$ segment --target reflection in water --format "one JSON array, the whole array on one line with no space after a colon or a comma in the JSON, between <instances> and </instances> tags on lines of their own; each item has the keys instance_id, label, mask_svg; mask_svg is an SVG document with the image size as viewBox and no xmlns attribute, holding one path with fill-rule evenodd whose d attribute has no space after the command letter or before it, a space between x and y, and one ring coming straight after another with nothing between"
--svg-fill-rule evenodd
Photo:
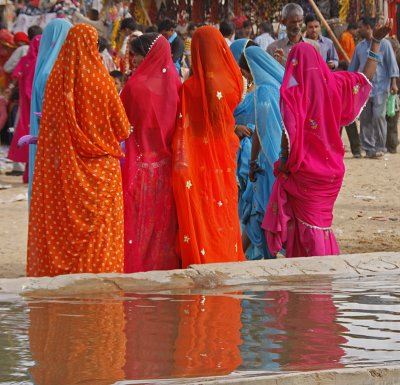
<instances>
[{"instance_id":1,"label":"reflection in water","mask_svg":"<svg viewBox=\"0 0 400 385\"><path fill-rule=\"evenodd\" d=\"M28 370L35 385L108 385L119 381L227 375L238 371L242 376L251 371L261 373L314 370L355 366L394 364L399 363L400 333L399 276L385 277L380 287L376 281L335 280L332 285L325 280L290 286L275 285L274 290L212 295L195 295L125 294L117 298L77 299L38 299L0 305L0 383L26 384Z\"/></svg>"},{"instance_id":2,"label":"reflection in water","mask_svg":"<svg viewBox=\"0 0 400 385\"><path fill-rule=\"evenodd\" d=\"M175 346L175 360L176 366L175 377L191 377L211 375L224 375L229 374L237 368L242 362L239 349L241 342L240 336L241 322L240 318L242 310L238 299L225 296L198 296L191 296L194 301L186 303L181 303L179 331Z\"/></svg>"},{"instance_id":3,"label":"reflection in water","mask_svg":"<svg viewBox=\"0 0 400 385\"><path fill-rule=\"evenodd\" d=\"M174 370L174 347L178 332L180 303L170 301L170 297L160 296L155 300L147 295L128 295L129 300L125 302L125 308L126 324L125 328L126 338L126 361L124 367L126 379L170 378Z\"/></svg>"},{"instance_id":4,"label":"reflection in water","mask_svg":"<svg viewBox=\"0 0 400 385\"><path fill-rule=\"evenodd\" d=\"M336 321L337 310L333 302L331 294L307 294L285 291L277 291L266 294L271 301L265 311L276 319L267 325L285 332L285 334L276 334L268 336L281 346L272 350L280 354L278 360L282 370L300 371L329 369L344 367L340 361L344 354L344 350L340 345L346 343L346 338L341 334L347 330Z\"/></svg>"},{"instance_id":5,"label":"reflection in water","mask_svg":"<svg viewBox=\"0 0 400 385\"><path fill-rule=\"evenodd\" d=\"M125 378L123 368L125 361L125 335L124 330L125 324L123 302L112 300L91 301L81 300L72 302L62 301L42 302L30 304L30 322L29 335L32 357L36 362L36 366L29 369L36 385L72 385L76 384L107 385Z\"/></svg>"},{"instance_id":6,"label":"reflection in water","mask_svg":"<svg viewBox=\"0 0 400 385\"><path fill-rule=\"evenodd\" d=\"M241 347L241 353L244 362L240 369L244 370L285 371L297 371L318 370L344 367L339 361L344 354L344 350L340 345L346 343L346 339L340 334L347 330L336 322L337 311L330 294L315 294L292 292L285 290L256 293L245 293L254 297L252 299L243 301L243 326L242 334L244 342Z\"/></svg>"}]
</instances>

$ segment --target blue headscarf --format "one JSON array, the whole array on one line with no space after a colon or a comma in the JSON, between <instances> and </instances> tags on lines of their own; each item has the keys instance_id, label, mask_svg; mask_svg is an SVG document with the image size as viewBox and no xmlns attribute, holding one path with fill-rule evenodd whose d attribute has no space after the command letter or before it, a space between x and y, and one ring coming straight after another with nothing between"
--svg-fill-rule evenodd
<instances>
[{"instance_id":1,"label":"blue headscarf","mask_svg":"<svg viewBox=\"0 0 400 385\"><path fill-rule=\"evenodd\" d=\"M263 154L272 170L275 161L278 160L283 126L283 121L280 112L280 89L284 73L284 68L274 58L259 47L252 46L245 49L244 54L251 72L255 86L254 98L255 98L256 131L260 139Z\"/></svg>"},{"instance_id":2,"label":"blue headscarf","mask_svg":"<svg viewBox=\"0 0 400 385\"><path fill-rule=\"evenodd\" d=\"M50 22L43 31L35 71L31 104L30 119L30 134L38 137L40 117L34 113L41 113L44 94L47 80L63 44L72 25L71 23L64 19L58 18ZM36 151L36 145L30 145L29 152L29 175L28 200L30 198Z\"/></svg>"},{"instance_id":3,"label":"blue headscarf","mask_svg":"<svg viewBox=\"0 0 400 385\"><path fill-rule=\"evenodd\" d=\"M237 63L238 63L241 56L249 40L250 39L237 39L239 40L235 40L230 46L230 49Z\"/></svg>"}]
</instances>

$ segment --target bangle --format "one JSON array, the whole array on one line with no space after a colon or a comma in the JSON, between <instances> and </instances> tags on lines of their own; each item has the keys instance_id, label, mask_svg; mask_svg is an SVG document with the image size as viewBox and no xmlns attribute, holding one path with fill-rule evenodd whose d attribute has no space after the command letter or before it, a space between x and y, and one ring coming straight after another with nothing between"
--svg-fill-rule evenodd
<instances>
[{"instance_id":1,"label":"bangle","mask_svg":"<svg viewBox=\"0 0 400 385\"><path fill-rule=\"evenodd\" d=\"M379 39L375 39L377 38L372 37L371 41L372 39L372 41L377 43L380 44L381 42L381 40Z\"/></svg>"},{"instance_id":2,"label":"bangle","mask_svg":"<svg viewBox=\"0 0 400 385\"><path fill-rule=\"evenodd\" d=\"M372 50L368 50L368 58L378 62L380 61L380 55L371 51Z\"/></svg>"},{"instance_id":3,"label":"bangle","mask_svg":"<svg viewBox=\"0 0 400 385\"><path fill-rule=\"evenodd\" d=\"M257 163L257 160L249 160L249 165L252 165Z\"/></svg>"}]
</instances>

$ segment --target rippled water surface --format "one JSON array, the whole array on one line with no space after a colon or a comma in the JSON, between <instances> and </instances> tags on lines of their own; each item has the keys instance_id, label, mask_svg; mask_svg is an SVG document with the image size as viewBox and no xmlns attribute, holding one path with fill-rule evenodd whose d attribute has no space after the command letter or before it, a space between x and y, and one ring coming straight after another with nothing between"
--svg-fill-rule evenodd
<instances>
[{"instance_id":1,"label":"rippled water surface","mask_svg":"<svg viewBox=\"0 0 400 385\"><path fill-rule=\"evenodd\" d=\"M24 301L0 300L0 384L70 385L80 384L101 385L140 383L144 379L169 379L186 377L247 375L363 366L400 364L400 276L336 279L317 278L307 282L254 287L250 290L233 292L210 292L188 295L122 293L105 298L83 298L31 299Z\"/></svg>"}]
</instances>

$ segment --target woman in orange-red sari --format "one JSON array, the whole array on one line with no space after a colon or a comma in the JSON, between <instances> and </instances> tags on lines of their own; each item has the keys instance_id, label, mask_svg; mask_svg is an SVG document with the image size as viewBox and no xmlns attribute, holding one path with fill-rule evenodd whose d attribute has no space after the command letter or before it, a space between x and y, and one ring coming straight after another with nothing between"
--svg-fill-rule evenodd
<instances>
[{"instance_id":1,"label":"woman in orange-red sari","mask_svg":"<svg viewBox=\"0 0 400 385\"><path fill-rule=\"evenodd\" d=\"M220 32L212 27L207 26L197 29L193 36L191 49L192 65L192 76L183 84L181 98L181 111L174 140L174 167L173 184L178 216L179 230L179 244L183 267L196 263L239 261L244 259L241 243L241 238L238 214L238 193L235 172L237 150L239 146L239 140L235 134L233 112L241 99L243 84L241 72L230 50Z\"/></svg>"},{"instance_id":2,"label":"woman in orange-red sari","mask_svg":"<svg viewBox=\"0 0 400 385\"><path fill-rule=\"evenodd\" d=\"M72 273L123 272L123 216L122 185L119 158L123 156L119 143L129 135L130 125L112 79L103 65L97 49L97 32L93 27L83 24L77 24L70 30L49 77L45 91L37 150L30 211L27 271L28 276L50 276Z\"/></svg>"}]
</instances>

